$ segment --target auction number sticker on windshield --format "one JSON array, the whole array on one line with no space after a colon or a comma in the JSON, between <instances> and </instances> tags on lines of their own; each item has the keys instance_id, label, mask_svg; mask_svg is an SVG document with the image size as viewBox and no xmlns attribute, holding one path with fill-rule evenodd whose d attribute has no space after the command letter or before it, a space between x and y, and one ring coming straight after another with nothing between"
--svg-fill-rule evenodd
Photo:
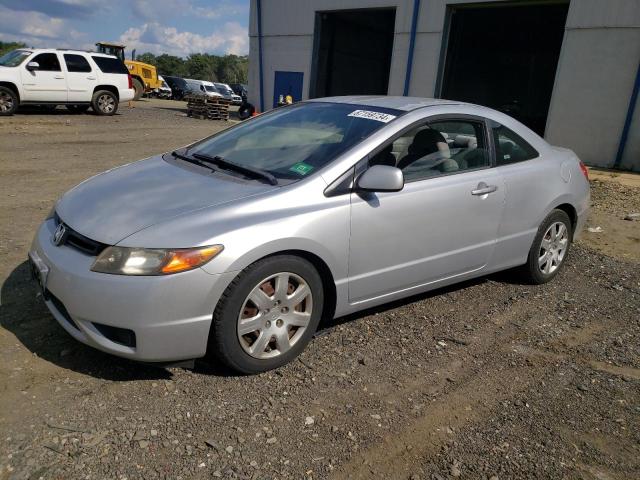
<instances>
[{"instance_id":1,"label":"auction number sticker on windshield","mask_svg":"<svg viewBox=\"0 0 640 480\"><path fill-rule=\"evenodd\" d=\"M363 118L373 120L385 123L387 123L395 119L397 117L394 115L373 111L361 110L356 110L347 115L351 117Z\"/></svg>"},{"instance_id":2,"label":"auction number sticker on windshield","mask_svg":"<svg viewBox=\"0 0 640 480\"><path fill-rule=\"evenodd\" d=\"M289 169L289 170L304 176L314 169L314 167L303 162L299 162L295 164Z\"/></svg>"}]
</instances>

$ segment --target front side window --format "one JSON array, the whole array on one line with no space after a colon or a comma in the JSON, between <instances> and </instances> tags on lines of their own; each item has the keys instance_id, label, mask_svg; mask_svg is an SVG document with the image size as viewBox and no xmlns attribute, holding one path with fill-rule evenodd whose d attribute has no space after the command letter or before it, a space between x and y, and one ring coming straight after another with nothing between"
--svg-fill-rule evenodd
<instances>
[{"instance_id":1,"label":"front side window","mask_svg":"<svg viewBox=\"0 0 640 480\"><path fill-rule=\"evenodd\" d=\"M463 171L485 168L490 165L490 158L486 143L483 123L478 121L460 120L453 119L433 121L426 123L414 128L390 143L374 156L369 159L369 166L377 164L395 166L401 169L407 182Z\"/></svg>"},{"instance_id":2,"label":"front side window","mask_svg":"<svg viewBox=\"0 0 640 480\"><path fill-rule=\"evenodd\" d=\"M401 112L390 109L335 103L309 102L277 110L231 129L190 147L184 153L188 155L203 154L210 156L220 156L233 163L266 171L280 179L296 180L309 176L331 162L338 156L399 116Z\"/></svg>"},{"instance_id":3,"label":"front side window","mask_svg":"<svg viewBox=\"0 0 640 480\"><path fill-rule=\"evenodd\" d=\"M9 67L15 67L20 65L32 52L24 50L13 50L0 57L0 66Z\"/></svg>"},{"instance_id":4,"label":"front side window","mask_svg":"<svg viewBox=\"0 0 640 480\"><path fill-rule=\"evenodd\" d=\"M504 126L496 124L492 127L494 141L496 152L496 166L501 166L537 158L539 154L532 146L516 133Z\"/></svg>"},{"instance_id":5,"label":"front side window","mask_svg":"<svg viewBox=\"0 0 640 480\"><path fill-rule=\"evenodd\" d=\"M83 56L74 54L64 54L64 57L68 73L69 72L90 72L92 71L91 67L89 63Z\"/></svg>"},{"instance_id":6,"label":"front side window","mask_svg":"<svg viewBox=\"0 0 640 480\"><path fill-rule=\"evenodd\" d=\"M57 54L53 53L42 53L33 58L31 61L39 63L38 71L61 71L61 66Z\"/></svg>"}]
</instances>

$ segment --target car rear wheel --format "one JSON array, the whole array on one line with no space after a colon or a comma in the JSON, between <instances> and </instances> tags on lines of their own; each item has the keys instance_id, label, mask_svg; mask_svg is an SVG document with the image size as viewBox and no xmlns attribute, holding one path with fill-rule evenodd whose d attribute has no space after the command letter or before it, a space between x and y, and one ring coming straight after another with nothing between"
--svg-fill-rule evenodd
<instances>
[{"instance_id":1,"label":"car rear wheel","mask_svg":"<svg viewBox=\"0 0 640 480\"><path fill-rule=\"evenodd\" d=\"M132 78L134 79L132 81L135 92L134 96L134 100L139 100L143 95L145 90L142 82L136 78Z\"/></svg>"},{"instance_id":2,"label":"car rear wheel","mask_svg":"<svg viewBox=\"0 0 640 480\"><path fill-rule=\"evenodd\" d=\"M312 264L303 258L287 255L266 258L250 265L237 276L222 296L214 313L208 348L212 354L233 370L246 374L253 374L277 368L296 358L313 336L322 314L324 297L321 278Z\"/></svg>"},{"instance_id":3,"label":"car rear wheel","mask_svg":"<svg viewBox=\"0 0 640 480\"><path fill-rule=\"evenodd\" d=\"M19 101L17 96L15 92L8 88L0 86L0 115L5 116L12 115L17 109Z\"/></svg>"},{"instance_id":4,"label":"car rear wheel","mask_svg":"<svg viewBox=\"0 0 640 480\"><path fill-rule=\"evenodd\" d=\"M106 90L102 90L94 93L91 104L93 109L96 114L101 115L113 115L117 112L118 106L118 99L114 93Z\"/></svg>"},{"instance_id":5,"label":"car rear wheel","mask_svg":"<svg viewBox=\"0 0 640 480\"><path fill-rule=\"evenodd\" d=\"M521 275L524 280L533 284L541 284L549 282L558 274L568 254L572 239L572 224L566 212L556 209L547 216L540 226L529 253L527 263L521 267Z\"/></svg>"}]
</instances>

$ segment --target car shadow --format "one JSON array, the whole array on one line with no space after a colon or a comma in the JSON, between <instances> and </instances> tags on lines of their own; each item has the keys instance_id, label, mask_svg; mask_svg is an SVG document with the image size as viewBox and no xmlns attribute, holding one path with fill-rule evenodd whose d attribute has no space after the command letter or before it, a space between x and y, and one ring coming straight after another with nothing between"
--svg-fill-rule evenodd
<instances>
[{"instance_id":1,"label":"car shadow","mask_svg":"<svg viewBox=\"0 0 640 480\"><path fill-rule=\"evenodd\" d=\"M59 106L55 109L51 109L30 105L20 106L13 115L16 116L26 116L37 115L61 117L76 117L86 115L96 116L91 108L84 112L73 112L67 109L63 106ZM118 116L122 114L118 111L112 116Z\"/></svg>"},{"instance_id":2,"label":"car shadow","mask_svg":"<svg viewBox=\"0 0 640 480\"><path fill-rule=\"evenodd\" d=\"M172 375L165 365L153 365L128 360L107 354L76 341L60 326L47 309L32 279L29 264L25 261L16 267L2 285L0 291L0 326L11 332L27 349L39 357L60 367L97 378L115 381L170 379ZM490 280L502 283L518 284L517 279L510 270L485 277L481 277L398 300L338 318L322 320L315 335L322 336L330 333L337 327L370 315L391 310L404 305L472 287ZM215 361L197 360L192 368L195 373L225 377L240 376L235 372Z\"/></svg>"},{"instance_id":3,"label":"car shadow","mask_svg":"<svg viewBox=\"0 0 640 480\"><path fill-rule=\"evenodd\" d=\"M465 281L425 292L379 305L344 316L332 319L328 318L323 318L319 325L315 336L322 336L328 334L336 328L344 324L369 316L389 311L402 306L447 294L452 292L461 290L484 283L490 279L497 280L493 276L487 277L481 277Z\"/></svg>"},{"instance_id":4,"label":"car shadow","mask_svg":"<svg viewBox=\"0 0 640 480\"><path fill-rule=\"evenodd\" d=\"M74 339L60 326L47 309L32 279L29 265L26 260L14 269L0 288L0 326L9 331L30 351L39 357L62 368L71 370L97 378L114 381L148 380L155 379L170 379L172 376L169 370L116 357L84 345Z\"/></svg>"}]
</instances>

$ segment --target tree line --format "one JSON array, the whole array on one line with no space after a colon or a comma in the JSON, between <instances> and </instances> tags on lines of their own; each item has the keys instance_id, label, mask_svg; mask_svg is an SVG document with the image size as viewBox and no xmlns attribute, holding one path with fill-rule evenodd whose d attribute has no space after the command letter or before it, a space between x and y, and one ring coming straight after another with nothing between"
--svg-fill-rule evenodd
<instances>
[{"instance_id":1,"label":"tree line","mask_svg":"<svg viewBox=\"0 0 640 480\"><path fill-rule=\"evenodd\" d=\"M160 74L195 79L228 83L247 83L248 65L248 56L227 55L221 56L204 53L189 54L186 59L168 54L155 55L151 53L145 53L136 56L136 60L154 65Z\"/></svg>"},{"instance_id":2,"label":"tree line","mask_svg":"<svg viewBox=\"0 0 640 480\"><path fill-rule=\"evenodd\" d=\"M228 83L247 83L248 67L248 56L226 55L222 56L205 53L193 53L184 58L166 54L156 55L147 52L136 56L136 60L154 65L160 75L165 75ZM25 48L26 44L18 42L0 42L0 56L12 50L19 48Z\"/></svg>"}]
</instances>

